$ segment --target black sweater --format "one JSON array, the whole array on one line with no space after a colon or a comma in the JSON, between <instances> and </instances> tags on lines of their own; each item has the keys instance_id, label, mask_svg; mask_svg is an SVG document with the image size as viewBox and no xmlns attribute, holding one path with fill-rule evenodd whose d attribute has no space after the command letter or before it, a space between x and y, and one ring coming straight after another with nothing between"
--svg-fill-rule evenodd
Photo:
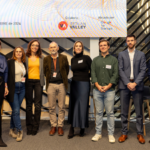
<instances>
[{"instance_id":1,"label":"black sweater","mask_svg":"<svg viewBox=\"0 0 150 150\"><path fill-rule=\"evenodd\" d=\"M83 55L83 53L79 53L81 54L76 54L71 60L71 69L73 72L73 76L72 80L81 81L89 81L90 79L91 65L92 61L90 57L86 55Z\"/></svg>"}]
</instances>

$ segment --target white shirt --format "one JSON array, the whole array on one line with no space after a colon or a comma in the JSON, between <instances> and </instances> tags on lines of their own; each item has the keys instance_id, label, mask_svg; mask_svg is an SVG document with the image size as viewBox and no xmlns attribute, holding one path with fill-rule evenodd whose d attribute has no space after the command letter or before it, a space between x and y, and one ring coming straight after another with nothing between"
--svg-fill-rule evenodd
<instances>
[{"instance_id":1,"label":"white shirt","mask_svg":"<svg viewBox=\"0 0 150 150\"><path fill-rule=\"evenodd\" d=\"M135 48L133 52L130 52L128 48L129 58L130 58L131 70L130 79L134 79L133 67L133 63L135 51Z\"/></svg>"},{"instance_id":2,"label":"white shirt","mask_svg":"<svg viewBox=\"0 0 150 150\"><path fill-rule=\"evenodd\" d=\"M18 63L20 62L15 61L15 82L21 82L22 81L22 77L24 77L26 73L25 67L24 67L23 63Z\"/></svg>"}]
</instances>

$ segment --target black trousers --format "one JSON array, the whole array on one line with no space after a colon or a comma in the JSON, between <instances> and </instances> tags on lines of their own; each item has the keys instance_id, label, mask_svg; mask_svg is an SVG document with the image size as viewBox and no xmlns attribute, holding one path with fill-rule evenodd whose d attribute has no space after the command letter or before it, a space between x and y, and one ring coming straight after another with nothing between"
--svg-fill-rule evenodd
<instances>
[{"instance_id":1,"label":"black trousers","mask_svg":"<svg viewBox=\"0 0 150 150\"><path fill-rule=\"evenodd\" d=\"M143 136L143 117L142 112L143 96L143 91L139 91L135 90L136 91L131 91L128 89L124 89L126 90L120 90L121 106L121 116L122 130L122 134L123 134L127 135L128 133L127 125L128 123L128 113L129 107L130 97L132 93L134 105L135 106L136 118L137 121L136 122L137 134L142 134Z\"/></svg>"},{"instance_id":2,"label":"black trousers","mask_svg":"<svg viewBox=\"0 0 150 150\"><path fill-rule=\"evenodd\" d=\"M1 114L1 110L3 102L4 96L4 81L0 86L0 138L2 135L2 125Z\"/></svg>"},{"instance_id":3,"label":"black trousers","mask_svg":"<svg viewBox=\"0 0 150 150\"><path fill-rule=\"evenodd\" d=\"M27 130L30 131L37 131L39 128L40 120L41 110L42 98L42 94L43 88L40 83L40 80L36 80L32 79L34 80L28 80L26 88L26 122ZM34 115L33 116L32 110L33 102L35 107ZM33 90L34 92L34 99L33 96Z\"/></svg>"}]
</instances>

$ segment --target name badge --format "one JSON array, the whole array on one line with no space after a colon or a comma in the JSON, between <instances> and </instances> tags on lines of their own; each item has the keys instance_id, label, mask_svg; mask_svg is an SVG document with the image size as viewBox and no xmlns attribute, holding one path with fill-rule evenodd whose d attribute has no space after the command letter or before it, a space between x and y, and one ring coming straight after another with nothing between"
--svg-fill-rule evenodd
<instances>
[{"instance_id":1,"label":"name badge","mask_svg":"<svg viewBox=\"0 0 150 150\"><path fill-rule=\"evenodd\" d=\"M111 69L111 65L106 65L107 70L108 69Z\"/></svg>"},{"instance_id":2,"label":"name badge","mask_svg":"<svg viewBox=\"0 0 150 150\"><path fill-rule=\"evenodd\" d=\"M53 72L53 77L56 78L57 74L57 72Z\"/></svg>"},{"instance_id":3,"label":"name badge","mask_svg":"<svg viewBox=\"0 0 150 150\"><path fill-rule=\"evenodd\" d=\"M78 63L78 64L83 63L83 60L79 60Z\"/></svg>"},{"instance_id":4,"label":"name badge","mask_svg":"<svg viewBox=\"0 0 150 150\"><path fill-rule=\"evenodd\" d=\"M25 83L26 78L24 77L22 77L21 80L21 82Z\"/></svg>"}]
</instances>

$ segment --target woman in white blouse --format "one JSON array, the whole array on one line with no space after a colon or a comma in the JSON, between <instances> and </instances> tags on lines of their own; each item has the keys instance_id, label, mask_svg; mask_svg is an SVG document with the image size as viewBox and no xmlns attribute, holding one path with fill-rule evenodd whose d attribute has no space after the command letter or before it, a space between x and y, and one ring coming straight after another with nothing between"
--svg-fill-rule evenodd
<instances>
[{"instance_id":1,"label":"woman in white blouse","mask_svg":"<svg viewBox=\"0 0 150 150\"><path fill-rule=\"evenodd\" d=\"M13 55L12 59L8 61L8 88L10 92L9 92L8 96L8 100L12 109L12 112L10 126L10 130L9 135L14 138L16 138L16 140L17 142L22 141L23 136L23 132L21 124L20 115L20 110L21 104L25 96L25 77L26 73L25 61L25 56L24 49L21 47L16 47L14 51L13 50ZM15 133L15 129L17 130L17 134Z\"/></svg>"}]
</instances>

